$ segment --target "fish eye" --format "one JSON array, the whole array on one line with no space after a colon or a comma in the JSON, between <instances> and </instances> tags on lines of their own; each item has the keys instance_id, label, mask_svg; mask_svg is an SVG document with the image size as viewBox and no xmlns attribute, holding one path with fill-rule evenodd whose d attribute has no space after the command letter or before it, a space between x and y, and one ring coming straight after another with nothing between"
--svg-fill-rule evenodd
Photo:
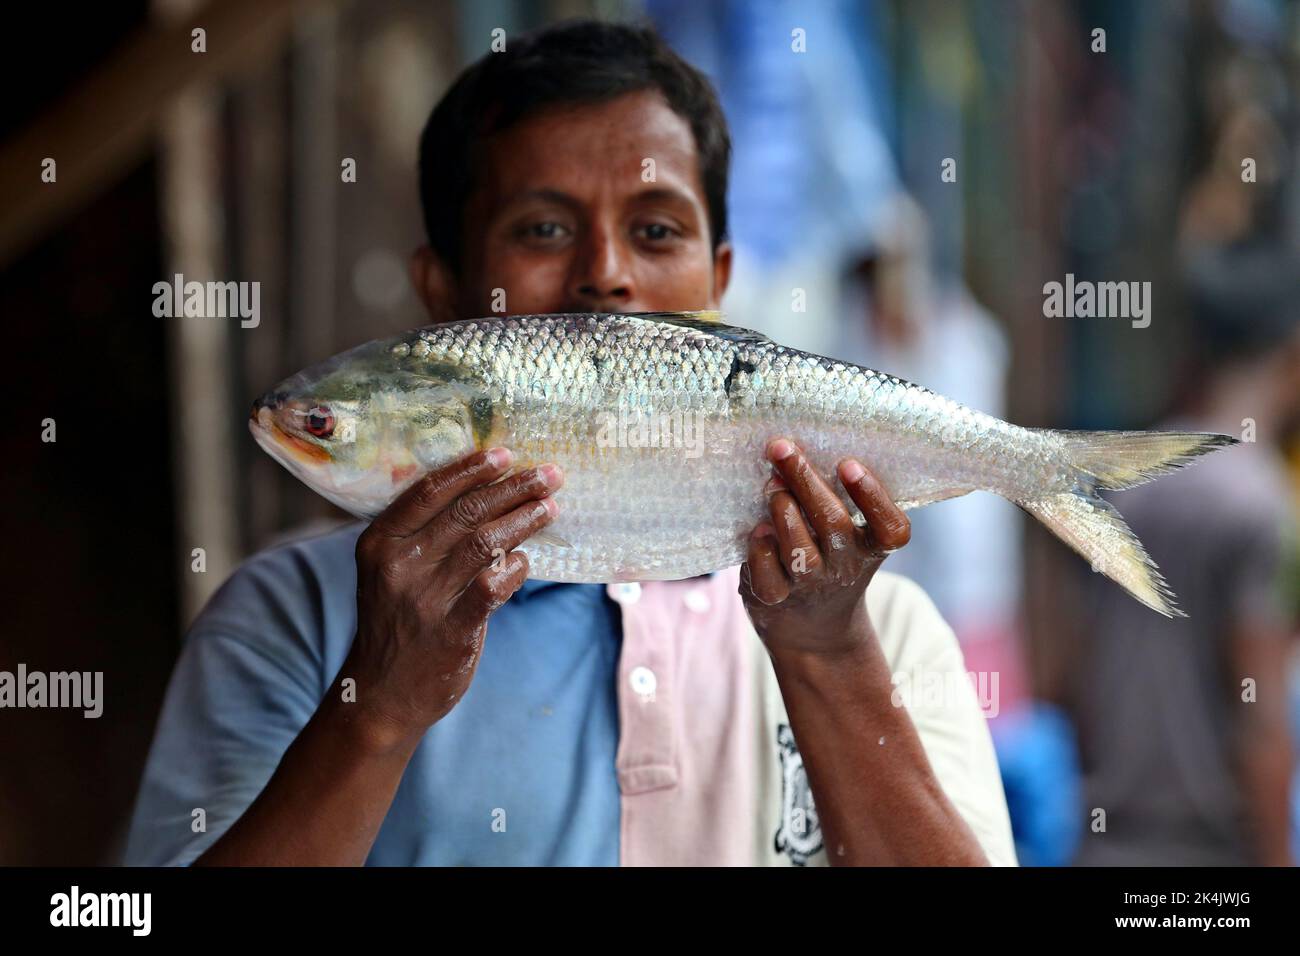
<instances>
[{"instance_id":1,"label":"fish eye","mask_svg":"<svg viewBox=\"0 0 1300 956\"><path fill-rule=\"evenodd\" d=\"M305 418L305 430L312 435L321 438L327 438L332 434L335 424L335 419L329 408L325 406L316 406L308 411Z\"/></svg>"}]
</instances>

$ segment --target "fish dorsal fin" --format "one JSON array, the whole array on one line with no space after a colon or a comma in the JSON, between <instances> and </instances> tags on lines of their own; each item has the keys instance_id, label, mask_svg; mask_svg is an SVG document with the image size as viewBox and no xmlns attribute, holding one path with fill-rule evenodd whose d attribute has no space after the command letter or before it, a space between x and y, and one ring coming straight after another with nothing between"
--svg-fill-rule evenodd
<instances>
[{"instance_id":1,"label":"fish dorsal fin","mask_svg":"<svg viewBox=\"0 0 1300 956\"><path fill-rule=\"evenodd\" d=\"M626 313L628 317L663 323L708 333L730 341L753 344L768 343L772 341L769 337L751 329L725 324L721 320L724 313L714 310L703 311Z\"/></svg>"}]
</instances>

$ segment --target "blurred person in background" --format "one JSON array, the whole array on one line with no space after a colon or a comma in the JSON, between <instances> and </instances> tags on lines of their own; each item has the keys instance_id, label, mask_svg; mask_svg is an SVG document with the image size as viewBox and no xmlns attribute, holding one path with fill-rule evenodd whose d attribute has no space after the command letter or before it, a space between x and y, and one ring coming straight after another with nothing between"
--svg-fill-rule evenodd
<instances>
[{"instance_id":1,"label":"blurred person in background","mask_svg":"<svg viewBox=\"0 0 1300 956\"><path fill-rule=\"evenodd\" d=\"M1292 249L1272 238L1188 246L1185 269L1192 317L1200 333L1198 358L1178 413L1157 427L1217 431L1243 436L1244 444L1162 481L1115 494L1114 502L1152 553L1161 555L1162 570L1189 617L1171 620L1145 613L1116 598L1093 576L1073 689L1087 812L1105 811L1105 830L1085 833L1076 862L1083 865L1282 865L1291 863L1288 792L1294 759L1288 726L1287 687L1289 640L1295 624L1284 603L1281 576L1297 522L1277 441L1300 407L1300 265Z\"/></svg>"},{"instance_id":2,"label":"blurred person in background","mask_svg":"<svg viewBox=\"0 0 1300 956\"><path fill-rule=\"evenodd\" d=\"M821 354L836 354L845 320L844 280L864 258L875 253L889 200L900 190L895 163L882 130L877 106L884 66L871 5L842 0L796 3L786 0L728 0L703 4L690 0L646 0L646 10L667 43L713 81L728 119L735 157L727 195L734 264L724 307L738 323L755 329L790 346Z\"/></svg>"},{"instance_id":3,"label":"blurred person in background","mask_svg":"<svg viewBox=\"0 0 1300 956\"><path fill-rule=\"evenodd\" d=\"M1145 620L1117 604L1094 579L1071 699L1079 729L1087 811L1106 811L1106 832L1086 832L1077 859L1080 864L1284 864L1294 861L1288 793L1296 760L1288 724L1289 643L1296 626L1294 594L1296 512L1280 443L1300 415L1300 192L1288 187L1299 155L1289 143L1287 118L1294 106L1280 23L1262 7L1219 5L1193 83L1208 147L1203 168L1187 187L1175 230L1192 334L1192 355L1169 426L1222 431L1242 437L1245 443L1185 474L1117 494L1114 500L1155 555L1190 618Z\"/></svg>"},{"instance_id":4,"label":"blurred person in background","mask_svg":"<svg viewBox=\"0 0 1300 956\"><path fill-rule=\"evenodd\" d=\"M960 279L939 274L931 262L928 224L923 210L905 193L892 196L881 214L883 226L875 252L858 263L847 292L837 355L925 385L973 408L1000 417L1005 415L1005 379L1010 356L1005 337L994 318L976 301ZM908 576L922 582L957 632L973 668L999 672L1001 704L1011 709L1023 700L1016 618L1020 595L1020 511L991 495L970 495L931 506L913 516L913 538L904 562Z\"/></svg>"}]
</instances>

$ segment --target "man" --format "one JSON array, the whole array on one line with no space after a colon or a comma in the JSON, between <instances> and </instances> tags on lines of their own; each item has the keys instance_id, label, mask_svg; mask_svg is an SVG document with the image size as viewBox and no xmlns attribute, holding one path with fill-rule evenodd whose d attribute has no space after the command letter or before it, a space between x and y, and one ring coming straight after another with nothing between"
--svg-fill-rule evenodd
<instances>
[{"instance_id":1,"label":"man","mask_svg":"<svg viewBox=\"0 0 1300 956\"><path fill-rule=\"evenodd\" d=\"M419 482L373 522L255 556L225 584L192 627L170 688L142 788L126 858L132 863L279 864L1014 864L1009 827L992 747L952 633L914 584L877 571L886 551L907 542L908 521L860 463L842 462L839 476L869 521L862 532L790 441L772 435L771 520L755 530L746 567L685 582L606 586L527 581L527 558L512 549L553 520L562 473L550 466L508 477L509 449L484 450ZM648 30L582 21L518 40L468 69L433 112L421 143L421 192L430 244L414 253L411 277L433 320L491 315L503 296L509 314L714 309L725 292L732 257L724 236L728 135L710 86ZM890 673L960 676L943 698L897 707Z\"/></svg>"}]
</instances>

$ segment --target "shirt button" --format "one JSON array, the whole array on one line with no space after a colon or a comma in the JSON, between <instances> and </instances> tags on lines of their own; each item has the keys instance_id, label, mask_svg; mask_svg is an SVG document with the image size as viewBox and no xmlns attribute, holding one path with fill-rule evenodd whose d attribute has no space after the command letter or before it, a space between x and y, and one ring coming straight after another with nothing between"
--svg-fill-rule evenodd
<instances>
[{"instance_id":1,"label":"shirt button","mask_svg":"<svg viewBox=\"0 0 1300 956\"><path fill-rule=\"evenodd\" d=\"M649 696L654 694L657 686L657 679L653 671L644 666L637 666L630 672L630 683L634 692L642 696Z\"/></svg>"},{"instance_id":2,"label":"shirt button","mask_svg":"<svg viewBox=\"0 0 1300 956\"><path fill-rule=\"evenodd\" d=\"M609 592L613 600L622 605L628 605L635 604L641 596L641 584L634 582L612 584L610 587Z\"/></svg>"},{"instance_id":3,"label":"shirt button","mask_svg":"<svg viewBox=\"0 0 1300 956\"><path fill-rule=\"evenodd\" d=\"M711 602L707 593L702 589L697 589L687 592L684 598L685 606L694 613L703 614L708 612L711 606Z\"/></svg>"}]
</instances>

